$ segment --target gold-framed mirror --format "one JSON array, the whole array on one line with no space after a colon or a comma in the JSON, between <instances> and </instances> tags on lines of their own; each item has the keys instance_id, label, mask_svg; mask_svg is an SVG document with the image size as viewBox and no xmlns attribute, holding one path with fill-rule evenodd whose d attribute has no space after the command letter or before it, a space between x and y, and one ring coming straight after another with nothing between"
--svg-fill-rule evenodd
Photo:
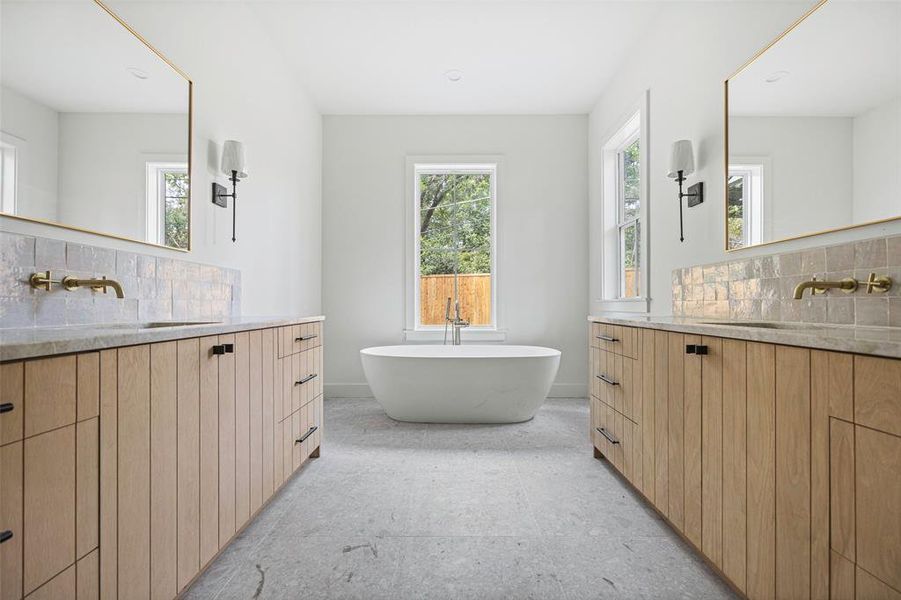
<instances>
[{"instance_id":1,"label":"gold-framed mirror","mask_svg":"<svg viewBox=\"0 0 901 600\"><path fill-rule=\"evenodd\" d=\"M866 2L823 0L725 81L725 238L727 251L901 219L901 3L896 0Z\"/></svg>"},{"instance_id":2,"label":"gold-framed mirror","mask_svg":"<svg viewBox=\"0 0 901 600\"><path fill-rule=\"evenodd\" d=\"M192 80L106 6L97 0L66 2L27 2L0 1L0 196L0 217L36 222L188 252L191 246L191 186Z\"/></svg>"}]
</instances>

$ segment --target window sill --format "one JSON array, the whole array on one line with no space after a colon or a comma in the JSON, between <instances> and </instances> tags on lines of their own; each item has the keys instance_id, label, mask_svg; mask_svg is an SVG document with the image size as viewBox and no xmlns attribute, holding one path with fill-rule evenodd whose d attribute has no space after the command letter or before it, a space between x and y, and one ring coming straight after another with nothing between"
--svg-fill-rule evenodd
<instances>
[{"instance_id":1,"label":"window sill","mask_svg":"<svg viewBox=\"0 0 901 600\"><path fill-rule=\"evenodd\" d=\"M464 328L461 332L461 338L463 342L504 342L506 339L506 330L496 329L474 329ZM444 328L440 329L416 330L404 329L404 340L408 342L442 342L444 339ZM451 328L449 327L447 332L448 340L451 340L453 333Z\"/></svg>"},{"instance_id":2,"label":"window sill","mask_svg":"<svg viewBox=\"0 0 901 600\"><path fill-rule=\"evenodd\" d=\"M648 313L650 309L650 302L648 298L629 298L627 299L614 299L596 300L595 304L600 311L608 312L621 312Z\"/></svg>"}]
</instances>

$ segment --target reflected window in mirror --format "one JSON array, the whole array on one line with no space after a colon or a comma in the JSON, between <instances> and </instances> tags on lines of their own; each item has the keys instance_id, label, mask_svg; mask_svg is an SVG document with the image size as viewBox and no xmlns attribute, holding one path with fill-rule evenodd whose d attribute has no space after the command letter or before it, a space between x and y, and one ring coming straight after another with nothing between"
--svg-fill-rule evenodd
<instances>
[{"instance_id":1,"label":"reflected window in mirror","mask_svg":"<svg viewBox=\"0 0 901 600\"><path fill-rule=\"evenodd\" d=\"M189 194L188 167L186 162L146 162L146 214L147 240L173 248L188 249L188 200Z\"/></svg>"},{"instance_id":2,"label":"reflected window in mirror","mask_svg":"<svg viewBox=\"0 0 901 600\"><path fill-rule=\"evenodd\" d=\"M727 126L725 211L727 251L901 218L901 10L901 1L848 2L829 0L822 3L726 81Z\"/></svg>"},{"instance_id":3,"label":"reflected window in mirror","mask_svg":"<svg viewBox=\"0 0 901 600\"><path fill-rule=\"evenodd\" d=\"M11 214L16 214L16 192L18 160L18 150L16 142L12 136L3 134L0 137L0 212Z\"/></svg>"},{"instance_id":4,"label":"reflected window in mirror","mask_svg":"<svg viewBox=\"0 0 901 600\"><path fill-rule=\"evenodd\" d=\"M729 244L731 248L739 248L759 244L763 241L764 203L764 165L760 163L754 164L731 163L729 167L727 198L727 212Z\"/></svg>"}]
</instances>

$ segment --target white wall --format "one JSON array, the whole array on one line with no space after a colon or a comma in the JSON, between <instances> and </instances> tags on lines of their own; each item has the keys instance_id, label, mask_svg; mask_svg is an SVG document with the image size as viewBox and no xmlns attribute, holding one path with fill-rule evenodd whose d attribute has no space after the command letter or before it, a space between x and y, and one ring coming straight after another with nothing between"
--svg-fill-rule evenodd
<instances>
[{"instance_id":1,"label":"white wall","mask_svg":"<svg viewBox=\"0 0 901 600\"><path fill-rule=\"evenodd\" d=\"M60 113L59 124L59 220L70 225L106 231L133 238L144 239L146 235L146 162L154 160L177 160L186 154L187 115L172 114Z\"/></svg>"},{"instance_id":2,"label":"white wall","mask_svg":"<svg viewBox=\"0 0 901 600\"><path fill-rule=\"evenodd\" d=\"M58 215L58 153L59 115L55 110L4 86L0 90L0 128L4 134L18 138L12 141L17 148L17 209L30 217L55 221Z\"/></svg>"},{"instance_id":3,"label":"white wall","mask_svg":"<svg viewBox=\"0 0 901 600\"><path fill-rule=\"evenodd\" d=\"M170 2L113 2L111 7L194 80L192 207L193 252L188 254L2 218L1 229L193 260L242 270L244 314L320 314L321 308L321 116L250 9L240 3ZM237 244L231 242L231 211L214 206L209 199L211 181L227 182L218 170L219 152L224 139L238 139L246 143L249 177L239 184Z\"/></svg>"},{"instance_id":4,"label":"white wall","mask_svg":"<svg viewBox=\"0 0 901 600\"><path fill-rule=\"evenodd\" d=\"M590 262L589 267L591 312L599 311L600 267L599 213L600 199L601 148L606 137L645 90L650 90L650 151L646 159L650 171L649 200L651 312L664 315L671 312L671 273L675 267L727 260L727 256L744 257L832 243L901 231L901 223L868 227L726 254L724 247L724 118L723 81L811 6L813 2L700 2L663 5L658 18L636 42L635 49L590 114L589 127ZM697 172L689 178L688 184L704 181L707 195L704 205L685 210L685 243L679 243L677 191L674 181L665 177L671 142L684 137L695 141Z\"/></svg>"},{"instance_id":5,"label":"white wall","mask_svg":"<svg viewBox=\"0 0 901 600\"><path fill-rule=\"evenodd\" d=\"M357 351L367 346L402 343L404 324L405 203L414 201L406 197L405 164L407 155L502 155L503 165L498 194L498 302L506 318L500 325L508 330L507 343L548 345L563 350L555 395L584 395L587 376L585 307L587 231L585 227L587 190L587 122L584 116L430 116L371 117L325 116L323 134L323 303L329 321L326 369L331 395L366 394L366 386Z\"/></svg>"},{"instance_id":6,"label":"white wall","mask_svg":"<svg viewBox=\"0 0 901 600\"><path fill-rule=\"evenodd\" d=\"M901 135L901 99L897 99L856 116L853 120L854 202L853 210L854 222L864 222L901 214Z\"/></svg>"},{"instance_id":7,"label":"white wall","mask_svg":"<svg viewBox=\"0 0 901 600\"><path fill-rule=\"evenodd\" d=\"M729 117L730 157L768 157L770 170L763 175L771 197L764 199L764 241L795 236L800 234L842 226L852 222L853 173L852 168L852 119L847 117Z\"/></svg>"}]
</instances>

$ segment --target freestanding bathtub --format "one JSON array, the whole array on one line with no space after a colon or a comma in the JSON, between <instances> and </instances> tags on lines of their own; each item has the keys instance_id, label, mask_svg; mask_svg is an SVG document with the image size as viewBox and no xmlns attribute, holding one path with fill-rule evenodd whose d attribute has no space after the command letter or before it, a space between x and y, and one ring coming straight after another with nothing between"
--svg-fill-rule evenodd
<instances>
[{"instance_id":1,"label":"freestanding bathtub","mask_svg":"<svg viewBox=\"0 0 901 600\"><path fill-rule=\"evenodd\" d=\"M561 353L555 349L531 346L497 345L401 345L368 348L361 350L362 367L372 392L389 417L401 421L441 423L515 423L531 419L545 400L558 370Z\"/></svg>"}]
</instances>

